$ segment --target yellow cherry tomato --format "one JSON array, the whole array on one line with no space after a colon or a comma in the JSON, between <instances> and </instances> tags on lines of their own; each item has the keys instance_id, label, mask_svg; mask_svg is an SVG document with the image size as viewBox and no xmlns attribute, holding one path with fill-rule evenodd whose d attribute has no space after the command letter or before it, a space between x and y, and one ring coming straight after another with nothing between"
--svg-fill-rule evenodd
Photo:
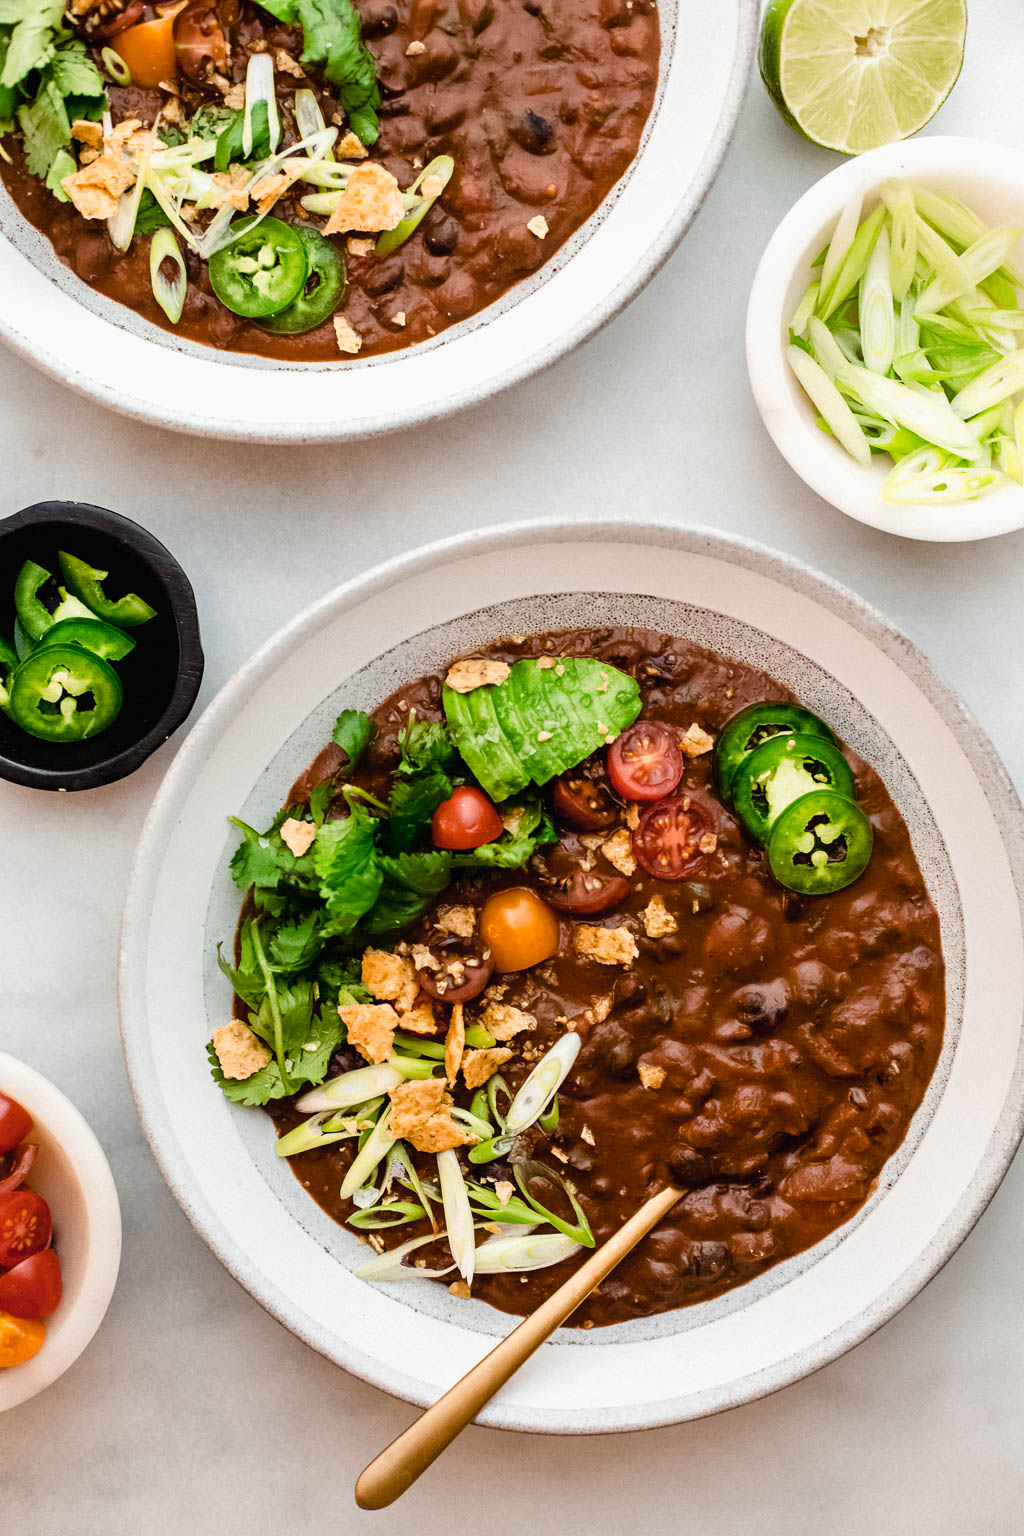
<instances>
[{"instance_id":1,"label":"yellow cherry tomato","mask_svg":"<svg viewBox=\"0 0 1024 1536\"><path fill-rule=\"evenodd\" d=\"M24 1319L0 1310L0 1368L22 1364L32 1358L42 1346L47 1331L42 1321Z\"/></svg>"},{"instance_id":2,"label":"yellow cherry tomato","mask_svg":"<svg viewBox=\"0 0 1024 1536\"><path fill-rule=\"evenodd\" d=\"M558 950L560 932L558 919L553 911L533 890L523 887L513 887L493 894L483 906L480 923L481 937L492 953L496 969L502 972L513 972L527 969L553 956Z\"/></svg>"},{"instance_id":3,"label":"yellow cherry tomato","mask_svg":"<svg viewBox=\"0 0 1024 1536\"><path fill-rule=\"evenodd\" d=\"M174 21L183 8L183 4L172 5L162 11L155 19L129 27L114 37L111 46L129 70L133 84L145 88L155 88L165 81L174 81L177 71L174 34Z\"/></svg>"}]
</instances>

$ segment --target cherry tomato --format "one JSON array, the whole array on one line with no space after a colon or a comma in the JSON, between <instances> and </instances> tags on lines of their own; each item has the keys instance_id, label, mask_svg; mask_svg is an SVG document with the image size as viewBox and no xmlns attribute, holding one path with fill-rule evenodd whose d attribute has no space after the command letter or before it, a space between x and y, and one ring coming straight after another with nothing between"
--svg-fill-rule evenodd
<instances>
[{"instance_id":1,"label":"cherry tomato","mask_svg":"<svg viewBox=\"0 0 1024 1536\"><path fill-rule=\"evenodd\" d=\"M26 1362L38 1352L44 1342L46 1330L42 1321L30 1321L0 1311L0 1368L15 1366Z\"/></svg>"},{"instance_id":2,"label":"cherry tomato","mask_svg":"<svg viewBox=\"0 0 1024 1536\"><path fill-rule=\"evenodd\" d=\"M33 1129L33 1120L20 1103L0 1092L0 1154L6 1153L14 1149Z\"/></svg>"},{"instance_id":3,"label":"cherry tomato","mask_svg":"<svg viewBox=\"0 0 1024 1536\"><path fill-rule=\"evenodd\" d=\"M23 1188L0 1197L0 1268L11 1268L24 1259L46 1247L50 1239L52 1226L49 1208L43 1198L32 1191Z\"/></svg>"},{"instance_id":4,"label":"cherry tomato","mask_svg":"<svg viewBox=\"0 0 1024 1536\"><path fill-rule=\"evenodd\" d=\"M683 775L684 761L677 734L665 724L655 721L640 721L618 737L608 750L608 774L614 789L627 800L654 801L669 795L679 783Z\"/></svg>"},{"instance_id":5,"label":"cherry tomato","mask_svg":"<svg viewBox=\"0 0 1024 1536\"><path fill-rule=\"evenodd\" d=\"M480 935L491 951L496 968L503 973L527 969L549 958L558 951L560 935L558 920L548 904L531 889L524 887L513 887L497 892L489 897L482 910L480 922Z\"/></svg>"},{"instance_id":6,"label":"cherry tomato","mask_svg":"<svg viewBox=\"0 0 1024 1536\"><path fill-rule=\"evenodd\" d=\"M702 863L705 857L699 846L701 840L711 829L711 821L706 811L687 796L676 796L649 807L642 815L632 838L633 849L638 861L648 873L657 878L668 880L682 879L693 873Z\"/></svg>"},{"instance_id":7,"label":"cherry tomato","mask_svg":"<svg viewBox=\"0 0 1024 1536\"><path fill-rule=\"evenodd\" d=\"M62 1276L58 1257L51 1248L25 1259L0 1277L0 1311L24 1319L37 1320L51 1315L60 1303L62 1292Z\"/></svg>"},{"instance_id":8,"label":"cherry tomato","mask_svg":"<svg viewBox=\"0 0 1024 1536\"><path fill-rule=\"evenodd\" d=\"M594 831L610 827L618 817L619 809L611 798L603 778L591 778L577 768L565 774L555 781L552 799L553 807L557 816L568 825L581 830Z\"/></svg>"},{"instance_id":9,"label":"cherry tomato","mask_svg":"<svg viewBox=\"0 0 1024 1536\"><path fill-rule=\"evenodd\" d=\"M175 21L183 4L163 8L153 20L141 22L118 33L115 49L130 72L132 85L154 89L164 81L173 81L177 72L174 35Z\"/></svg>"},{"instance_id":10,"label":"cherry tomato","mask_svg":"<svg viewBox=\"0 0 1024 1536\"><path fill-rule=\"evenodd\" d=\"M480 942L475 944L470 940L446 937L433 940L427 946L440 963L436 970L428 967L418 970L418 979L422 990L435 1000L450 1004L467 1002L480 994L487 985L494 970L494 961L488 949Z\"/></svg>"},{"instance_id":11,"label":"cherry tomato","mask_svg":"<svg viewBox=\"0 0 1024 1536\"><path fill-rule=\"evenodd\" d=\"M469 850L493 842L503 834L504 826L492 801L480 789L470 786L455 788L450 798L442 802L434 812L432 820L433 841L436 847L448 850Z\"/></svg>"},{"instance_id":12,"label":"cherry tomato","mask_svg":"<svg viewBox=\"0 0 1024 1536\"><path fill-rule=\"evenodd\" d=\"M628 897L630 890L629 882L621 876L603 877L578 869L575 873L555 887L547 889L546 898L550 905L559 911L577 915L593 915L610 911Z\"/></svg>"},{"instance_id":13,"label":"cherry tomato","mask_svg":"<svg viewBox=\"0 0 1024 1536\"><path fill-rule=\"evenodd\" d=\"M132 0L125 10L105 20L90 24L89 15L76 19L81 30L85 32L90 39L106 39L131 26L144 14L143 0Z\"/></svg>"},{"instance_id":14,"label":"cherry tomato","mask_svg":"<svg viewBox=\"0 0 1024 1536\"><path fill-rule=\"evenodd\" d=\"M227 41L219 20L212 6L199 4L188 6L175 22L174 35L178 69L195 84L206 85L214 73L223 69L229 59Z\"/></svg>"},{"instance_id":15,"label":"cherry tomato","mask_svg":"<svg viewBox=\"0 0 1024 1536\"><path fill-rule=\"evenodd\" d=\"M38 1149L36 1143L26 1142L16 1149L0 1157L0 1196L17 1189L24 1183L35 1159Z\"/></svg>"}]
</instances>

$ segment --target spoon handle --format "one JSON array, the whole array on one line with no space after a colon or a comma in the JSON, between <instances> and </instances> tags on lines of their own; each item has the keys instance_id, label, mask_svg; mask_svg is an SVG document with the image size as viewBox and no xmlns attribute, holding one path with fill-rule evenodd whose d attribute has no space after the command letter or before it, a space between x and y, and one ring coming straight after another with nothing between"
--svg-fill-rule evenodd
<instances>
[{"instance_id":1,"label":"spoon handle","mask_svg":"<svg viewBox=\"0 0 1024 1536\"><path fill-rule=\"evenodd\" d=\"M469 1423L533 1353L681 1198L681 1192L670 1185L649 1199L602 1247L594 1252L540 1307L523 1321L387 1447L361 1473L355 1485L356 1503L362 1509L381 1509L399 1498Z\"/></svg>"}]
</instances>

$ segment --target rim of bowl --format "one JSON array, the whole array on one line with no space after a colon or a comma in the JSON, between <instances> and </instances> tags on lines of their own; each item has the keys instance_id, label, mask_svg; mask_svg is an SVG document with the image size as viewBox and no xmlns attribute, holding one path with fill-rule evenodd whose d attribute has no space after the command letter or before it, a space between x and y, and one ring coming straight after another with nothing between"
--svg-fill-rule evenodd
<instances>
[{"instance_id":1,"label":"rim of bowl","mask_svg":"<svg viewBox=\"0 0 1024 1536\"><path fill-rule=\"evenodd\" d=\"M752 71L760 29L760 0L735 0L737 11L736 46L723 103L714 132L699 168L665 221L656 240L641 252L627 276L588 312L586 317L525 359L497 373L457 389L443 398L430 398L383 415L371 424L347 425L343 419L279 430L263 422L255 430L250 420L228 417L214 424L204 413L191 413L187 400L176 399L173 411L149 407L75 368L70 369L62 358L43 349L13 324L8 314L0 307L0 340L47 375L84 396L136 420L201 437L265 443L356 441L447 418L463 409L482 402L552 366L615 318L657 273L687 233L716 179L734 132ZM287 388L286 376L268 369L280 388ZM415 347L396 356L416 355ZM9 244L0 232L0 245Z\"/></svg>"},{"instance_id":2,"label":"rim of bowl","mask_svg":"<svg viewBox=\"0 0 1024 1536\"><path fill-rule=\"evenodd\" d=\"M10 1376L11 1400L3 1400L4 1381L0 1380L0 1413L32 1399L64 1374L88 1347L106 1315L116 1285L122 1249L122 1227L119 1198L109 1162L92 1128L68 1097L34 1067L14 1056L0 1051L0 1085L18 1099L74 1165L80 1183L88 1221L89 1250L80 1291L62 1320L61 1334L51 1340L50 1335L39 1353Z\"/></svg>"},{"instance_id":3,"label":"rim of bowl","mask_svg":"<svg viewBox=\"0 0 1024 1536\"><path fill-rule=\"evenodd\" d=\"M167 772L147 815L129 873L118 960L119 1022L128 1079L143 1131L160 1171L187 1218L227 1270L252 1297L293 1334L331 1360L338 1359L319 1332L289 1317L287 1300L269 1293L261 1274L240 1249L192 1203L192 1176L169 1131L147 1109L144 1080L149 1070L141 1044L125 1022L146 1012L140 974L129 958L138 948L151 905L150 878L166 822L174 819L178 798L188 791L193 763L206 757L236 709L236 704L266 672L318 630L337 607L367 598L412 575L423 575L451 561L506 548L571 540L653 544L724 560L758 572L817 601L864 633L913 680L952 732L981 784L1004 843L1021 909L1024 915L1024 808L998 753L965 704L918 647L881 612L850 589L804 561L751 540L706 527L610 520L574 521L549 519L527 524L507 524L446 538L378 565L327 593L282 627L244 662L208 705ZM907 1305L957 1251L995 1194L1024 1135L1024 1019L1017 1058L999 1120L970 1184L950 1215L901 1278L877 1302L781 1365L708 1393L698 1409L685 1397L607 1414L581 1431L574 1420L538 1426L491 1402L474 1421L479 1425L532 1433L612 1433L653 1428L714 1414L771 1394L823 1368L874 1333ZM343 1368L392 1395L413 1402L368 1355L362 1354Z\"/></svg>"},{"instance_id":4,"label":"rim of bowl","mask_svg":"<svg viewBox=\"0 0 1024 1536\"><path fill-rule=\"evenodd\" d=\"M205 668L194 590L182 566L162 542L146 528L123 515L90 503L47 501L34 504L0 520L0 542L7 533L38 526L68 524L94 529L121 543L155 575L170 595L178 642L178 664L175 685L165 710L149 731L130 746L108 758L101 758L87 767L66 771L34 767L0 751L0 778L32 788L53 791L82 791L119 781L137 770L185 721L195 704Z\"/></svg>"},{"instance_id":5,"label":"rim of bowl","mask_svg":"<svg viewBox=\"0 0 1024 1536\"><path fill-rule=\"evenodd\" d=\"M796 272L808 262L810 251L850 198L860 189L866 197L890 176L963 178L968 202L971 184L998 182L1016 187L1018 199L1024 204L1024 174L1019 150L989 141L961 136L928 135L883 146L842 163L813 184L788 211L771 236L755 275L748 304L746 330L747 369L753 396L767 431L794 472L825 501L849 517L897 537L936 542L966 542L997 536L1024 528L1024 490L1010 486L977 501L933 506L925 504L889 507L880 501L881 467L859 467L836 442L816 428L813 409L791 374L783 353L789 325L782 308Z\"/></svg>"}]
</instances>

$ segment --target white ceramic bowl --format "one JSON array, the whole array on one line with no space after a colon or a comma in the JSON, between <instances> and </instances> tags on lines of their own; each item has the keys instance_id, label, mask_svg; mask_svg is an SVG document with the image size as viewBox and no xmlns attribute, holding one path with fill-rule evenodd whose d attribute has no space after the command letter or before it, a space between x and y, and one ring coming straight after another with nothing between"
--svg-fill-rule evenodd
<instances>
[{"instance_id":1,"label":"white ceramic bowl","mask_svg":"<svg viewBox=\"0 0 1024 1536\"><path fill-rule=\"evenodd\" d=\"M888 177L907 177L962 200L993 225L1024 224L1024 159L1019 150L967 138L927 136L874 150L845 163L816 183L785 216L768 244L754 280L747 315L747 365L754 396L769 434L797 474L824 499L856 520L901 536L931 541L968 541L1010 532L1024 526L1024 489L1010 486L975 501L945 505L892 506L880 498L891 459L877 454L871 466L860 466L815 424L815 411L789 368L785 355L790 321L812 278L812 262L828 242L842 208L858 192L864 195L866 211L873 205L873 195Z\"/></svg>"},{"instance_id":2,"label":"white ceramic bowl","mask_svg":"<svg viewBox=\"0 0 1024 1536\"><path fill-rule=\"evenodd\" d=\"M50 375L111 407L154 424L204 435L260 442L333 440L364 436L438 417L485 398L548 365L584 340L622 308L658 269L688 228L716 176L736 121L754 53L758 26L758 0L660 0L662 63L658 95L637 160L598 211L549 263L495 305L444 332L435 342L372 359L301 365L277 363L182 342L93 291L57 261L47 240L24 221L0 186L0 337Z\"/></svg>"},{"instance_id":3,"label":"white ceramic bowl","mask_svg":"<svg viewBox=\"0 0 1024 1536\"><path fill-rule=\"evenodd\" d=\"M751 545L699 530L568 524L499 530L428 548L356 579L311 607L256 654L225 687L187 738L156 797L139 846L128 890L121 959L121 1019L127 1066L143 1125L165 1177L194 1225L233 1275L274 1315L323 1354L380 1387L420 1404L436 1398L509 1328L511 1320L480 1302L461 1302L427 1280L374 1288L353 1275L366 1251L315 1205L274 1150L272 1126L264 1114L230 1106L211 1083L204 1044L230 1011L230 988L216 966L215 944L233 932L239 903L226 866L235 840L224 820L230 811L267 825L288 785L324 742L342 705L371 707L400 684L498 635L579 624L636 622L684 636L769 669L879 769L905 818L940 917L948 977L948 1028L939 1069L905 1142L859 1216L816 1248L717 1300L614 1328L557 1334L480 1415L485 1424L526 1430L589 1432L646 1427L706 1414L769 1392L823 1365L883 1323L930 1278L968 1232L1008 1165L1024 1124L1024 941L1020 897L1024 864L1022 809L990 745L913 645L851 594L806 568Z\"/></svg>"},{"instance_id":4,"label":"white ceramic bowl","mask_svg":"<svg viewBox=\"0 0 1024 1536\"><path fill-rule=\"evenodd\" d=\"M57 1311L47 1321L47 1335L41 1350L25 1364L0 1370L0 1413L31 1399L65 1373L87 1347L105 1316L116 1283L121 1253L121 1223L118 1196L109 1165L97 1139L80 1113L61 1091L30 1066L9 1055L0 1052L0 1089L20 1102L36 1122L29 1138L40 1147L27 1183L48 1202L53 1216L54 1242L63 1274L63 1296Z\"/></svg>"}]
</instances>

